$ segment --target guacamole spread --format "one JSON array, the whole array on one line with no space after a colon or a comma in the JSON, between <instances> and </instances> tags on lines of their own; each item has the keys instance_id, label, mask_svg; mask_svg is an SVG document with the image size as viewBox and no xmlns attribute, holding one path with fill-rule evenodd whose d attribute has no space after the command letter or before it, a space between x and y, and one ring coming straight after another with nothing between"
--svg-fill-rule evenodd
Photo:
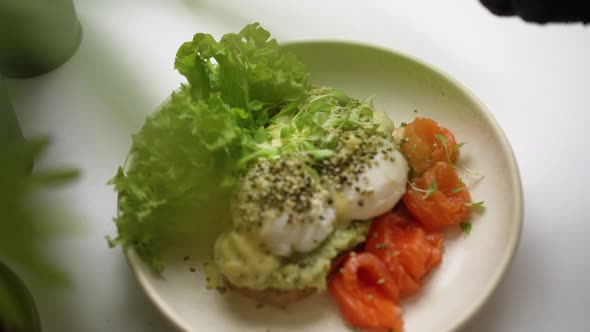
<instances>
[{"instance_id":1,"label":"guacamole spread","mask_svg":"<svg viewBox=\"0 0 590 332\"><path fill-rule=\"evenodd\" d=\"M364 241L370 225L368 221L355 221L346 226L340 227L318 247L311 252L290 257L282 257L273 255L262 245L245 234L231 231L220 236L216 242L214 252L215 263L220 272L231 282L240 287L255 289L268 289L289 290L309 288L325 289L327 276L330 270L332 261L338 254L351 249Z\"/></svg>"}]
</instances>

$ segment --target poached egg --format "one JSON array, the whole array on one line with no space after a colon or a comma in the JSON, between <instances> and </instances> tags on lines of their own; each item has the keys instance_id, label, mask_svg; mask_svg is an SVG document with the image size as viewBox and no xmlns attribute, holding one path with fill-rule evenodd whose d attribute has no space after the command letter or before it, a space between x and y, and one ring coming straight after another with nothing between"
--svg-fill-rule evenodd
<instances>
[{"instance_id":1,"label":"poached egg","mask_svg":"<svg viewBox=\"0 0 590 332\"><path fill-rule=\"evenodd\" d=\"M233 221L236 231L251 234L272 254L285 257L298 253L308 252L318 247L334 230L340 224L346 224L353 220L370 220L393 208L401 198L405 191L408 172L409 168L404 156L398 151L392 138L384 134L380 135L351 132L343 135L339 140L339 145L336 154L316 164L309 165L299 159L260 159L242 179L232 204Z\"/></svg>"}]
</instances>

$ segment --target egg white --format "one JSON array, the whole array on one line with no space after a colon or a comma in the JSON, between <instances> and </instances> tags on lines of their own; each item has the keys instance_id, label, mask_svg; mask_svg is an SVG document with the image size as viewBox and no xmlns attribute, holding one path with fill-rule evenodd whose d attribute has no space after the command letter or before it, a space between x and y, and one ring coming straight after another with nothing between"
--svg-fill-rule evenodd
<instances>
[{"instance_id":1,"label":"egg white","mask_svg":"<svg viewBox=\"0 0 590 332\"><path fill-rule=\"evenodd\" d=\"M343 189L342 195L346 200L346 208L342 215L342 218L353 220L368 220L378 216L392 209L399 201L405 192L409 167L405 158L397 149L392 152L388 152L388 156L393 158L388 158L382 153L377 154L373 160L376 164L365 170L359 177L359 179Z\"/></svg>"},{"instance_id":2,"label":"egg white","mask_svg":"<svg viewBox=\"0 0 590 332\"><path fill-rule=\"evenodd\" d=\"M279 168L269 166L279 161L259 161L259 167L253 167L249 174L242 179L232 203L232 221L235 227L250 235L252 240L261 243L272 255L287 257L297 253L309 252L319 246L335 229L337 219L334 204L333 191L321 184L305 167L301 167L302 162L297 160L288 160ZM291 194L302 187L308 188L306 196ZM276 192L272 204L268 204L268 192ZM291 182L280 182L281 178L290 179ZM272 191L272 187L284 189ZM262 195L254 192L262 192L267 193Z\"/></svg>"},{"instance_id":3,"label":"egg white","mask_svg":"<svg viewBox=\"0 0 590 332\"><path fill-rule=\"evenodd\" d=\"M334 208L317 199L312 199L312 208L304 214L295 214L291 215L293 221L288 223L289 214L286 211L280 214L274 209L270 209L264 213L264 222L259 234L260 238L269 250L275 254L281 256L289 256L296 252L308 252L314 249L330 235L334 230L334 225L336 221L336 212ZM309 220L315 220L311 223Z\"/></svg>"},{"instance_id":4,"label":"egg white","mask_svg":"<svg viewBox=\"0 0 590 332\"><path fill-rule=\"evenodd\" d=\"M288 257L296 253L306 253L316 248L333 233L338 224L344 224L353 220L370 220L392 209L399 201L405 192L409 167L405 158L398 150L394 149L383 149L376 153L354 180L339 187L327 177L322 185L317 179L312 181L312 185L315 189L308 199L311 207L303 211L294 207L293 198L285 197L274 206L262 207L262 201L243 200L255 188L251 183L256 180L258 188L268 188L277 185L260 177L252 177L241 185L233 205L233 225L257 224L261 226L252 228L253 239L264 245L269 252L277 256ZM288 167L279 170L279 176L289 176L291 172ZM250 211L246 217L241 211Z\"/></svg>"}]
</instances>

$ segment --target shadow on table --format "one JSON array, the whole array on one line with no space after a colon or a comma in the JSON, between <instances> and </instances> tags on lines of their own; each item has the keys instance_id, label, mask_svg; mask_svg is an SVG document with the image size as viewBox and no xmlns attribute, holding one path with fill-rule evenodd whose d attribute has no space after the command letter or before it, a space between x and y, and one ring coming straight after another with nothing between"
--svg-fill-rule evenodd
<instances>
[{"instance_id":1,"label":"shadow on table","mask_svg":"<svg viewBox=\"0 0 590 332\"><path fill-rule=\"evenodd\" d=\"M93 88L96 96L108 106L102 110L104 116L110 118L113 129L122 131L129 135L137 130L139 124L143 123L147 113L154 109L154 105L150 105L151 98L147 95L142 83L138 81L133 71L122 62L119 54L120 50L112 43L104 32L100 31L100 27L94 25L94 22L84 22L84 38L79 51L80 60L77 64L78 74L87 84Z\"/></svg>"},{"instance_id":2,"label":"shadow on table","mask_svg":"<svg viewBox=\"0 0 590 332\"><path fill-rule=\"evenodd\" d=\"M160 332L177 331L172 325L159 311L143 291L130 268L124 263L126 266L117 270L122 271L122 275L118 277L125 286L126 292L120 295L120 301L118 305L125 310L129 321L135 322L133 326L126 326L127 331Z\"/></svg>"},{"instance_id":3,"label":"shadow on table","mask_svg":"<svg viewBox=\"0 0 590 332\"><path fill-rule=\"evenodd\" d=\"M504 278L496 290L491 297L471 321L470 320L460 332L483 332L514 331L518 330L518 326L507 327L509 321L514 325L515 317L525 314L526 305L535 297L542 293L542 289L537 285L538 281L532 280L529 272L532 265L543 264L542 259L538 253L532 252L521 244L520 248ZM539 317L530 317L526 319L539 319Z\"/></svg>"},{"instance_id":4,"label":"shadow on table","mask_svg":"<svg viewBox=\"0 0 590 332\"><path fill-rule=\"evenodd\" d=\"M222 2L216 1L194 0L183 0L185 7L195 13L219 20L221 22L227 22L233 25L244 26L253 22L253 19L242 15L237 7L233 8L226 7Z\"/></svg>"},{"instance_id":5,"label":"shadow on table","mask_svg":"<svg viewBox=\"0 0 590 332\"><path fill-rule=\"evenodd\" d=\"M129 137L143 121L147 112L154 108L139 82L134 81L134 76L117 57L118 50L111 45L109 38L90 22L84 22L84 34L81 46L70 62L52 72L30 80L13 80L9 90L25 107L14 108L24 129L37 127L38 122L47 120L51 121L50 115L56 113L61 116L72 110L71 118L64 125L77 125L79 121L89 121L96 124L93 129L102 134L101 141L88 142L82 137L61 137L62 148L72 148L86 159L96 159L100 165L110 165L109 160L100 160L118 155L104 149L112 148L126 151ZM32 283L31 290L40 310L41 319L44 331L97 331L89 328L91 322L88 318L89 312L82 309L81 304L93 302L92 291L98 286L83 282L87 271L83 271L68 285L62 289L50 289L39 283ZM105 271L104 283L117 281L112 287L120 290L116 298L110 299L118 315L126 317L125 323L134 325L129 327L117 326L117 318L107 316L108 310L91 313L100 318L101 323L110 327L109 331L151 331L158 332L174 331L145 296L130 271L122 256L115 265L118 276L109 276L110 271ZM76 83L89 86L94 94L93 99L102 102L96 105L88 105L82 109L63 108L55 110L61 103L54 105L48 104L43 107L26 107L31 100L50 93L63 93L62 86L75 87ZM106 132L99 132L106 122L111 124ZM108 176L99 182L106 187ZM89 155L97 151L106 151L101 155ZM61 136L57 133L50 132L50 137ZM65 257L55 257L56 264ZM77 145L94 144L85 148ZM109 250L105 240L104 251ZM65 241L78 241L72 237ZM113 175L116 169L113 165L112 169ZM80 251L85 251L85 247L80 247ZM106 234L100 234L101 239Z\"/></svg>"}]
</instances>

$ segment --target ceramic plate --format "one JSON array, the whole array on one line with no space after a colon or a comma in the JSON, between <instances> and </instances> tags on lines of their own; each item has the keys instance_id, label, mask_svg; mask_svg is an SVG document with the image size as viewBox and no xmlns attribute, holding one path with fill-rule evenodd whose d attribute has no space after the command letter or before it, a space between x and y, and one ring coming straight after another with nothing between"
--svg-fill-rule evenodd
<instances>
[{"instance_id":1,"label":"ceramic plate","mask_svg":"<svg viewBox=\"0 0 590 332\"><path fill-rule=\"evenodd\" d=\"M406 332L456 331L476 312L495 289L507 268L518 245L522 221L522 191L516 162L509 144L500 127L486 109L469 91L447 75L432 67L411 57L377 47L340 41L307 41L286 44L284 47L295 53L308 67L312 84L336 87L359 99L374 96L375 109L387 112L396 123L409 122L418 115L434 119L454 132L458 141L467 143L462 149L460 163L484 175L484 180L470 179L472 198L485 201L486 208L484 212L474 217L472 232L467 238L457 231L446 233L445 255L441 266L435 270L420 292L402 304ZM166 268L161 275L153 274L131 249L127 253L129 262L144 290L165 316L181 331L271 332L332 332L351 331L343 322L335 305L326 293L315 295L285 309L257 306L255 301L233 294L206 290L203 271L194 259L184 260L190 249L179 246L176 252L167 254Z\"/></svg>"}]
</instances>

